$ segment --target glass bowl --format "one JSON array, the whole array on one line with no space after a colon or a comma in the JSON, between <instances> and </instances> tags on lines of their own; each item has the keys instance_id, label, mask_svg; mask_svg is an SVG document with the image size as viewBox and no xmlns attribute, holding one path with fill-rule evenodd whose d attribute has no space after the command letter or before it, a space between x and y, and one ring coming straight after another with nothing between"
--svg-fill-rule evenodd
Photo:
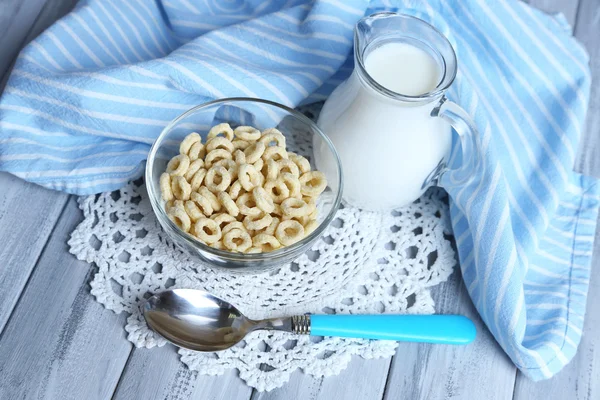
<instances>
[{"instance_id":1,"label":"glass bowl","mask_svg":"<svg viewBox=\"0 0 600 400\"><path fill-rule=\"evenodd\" d=\"M297 111L271 101L251 98L227 98L209 102L193 108L178 117L166 126L152 146L148 157L145 174L146 183L152 208L161 226L174 243L210 267L223 268L232 271L255 273L262 272L290 262L309 249L311 245L321 236L333 219L341 201L343 179L340 160L334 146L313 121ZM236 253L209 247L181 229L168 218L160 192L159 179L170 159L179 153L179 143L191 132L200 133L204 144L210 127L226 121L234 128L241 125L249 125L262 130L274 127L281 131L286 138L287 149L304 156L310 161L312 169L318 169L326 175L328 185L317 201L319 225L314 231L301 240L292 245L270 252L252 254ZM319 165L315 165L315 156L313 148L318 150Z\"/></svg>"}]
</instances>

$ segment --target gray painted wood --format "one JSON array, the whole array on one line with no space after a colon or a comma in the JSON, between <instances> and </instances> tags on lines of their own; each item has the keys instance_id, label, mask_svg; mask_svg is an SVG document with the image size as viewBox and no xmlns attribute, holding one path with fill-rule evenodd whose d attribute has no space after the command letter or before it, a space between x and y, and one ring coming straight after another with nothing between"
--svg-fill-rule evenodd
<instances>
[{"instance_id":1,"label":"gray painted wood","mask_svg":"<svg viewBox=\"0 0 600 400\"><path fill-rule=\"evenodd\" d=\"M0 78L2 77L22 46L27 35L33 25L46 0L0 0Z\"/></svg>"},{"instance_id":2,"label":"gray painted wood","mask_svg":"<svg viewBox=\"0 0 600 400\"><path fill-rule=\"evenodd\" d=\"M575 166L577 171L595 176L600 178L600 66L600 2L596 0L581 0L580 3L575 33L576 38L586 47L590 57L590 66L593 78L590 96L590 104L586 122L586 133L580 143L578 159Z\"/></svg>"},{"instance_id":3,"label":"gray painted wood","mask_svg":"<svg viewBox=\"0 0 600 400\"><path fill-rule=\"evenodd\" d=\"M223 375L215 377L200 375L196 372L190 371L179 359L176 348L170 344L161 348L147 349L135 349L132 354L124 371L114 396L113 400L125 400L142 399L146 400L159 399L182 400L186 399L249 400L252 390L237 375L237 371L233 370L227 372Z\"/></svg>"},{"instance_id":4,"label":"gray painted wood","mask_svg":"<svg viewBox=\"0 0 600 400\"><path fill-rule=\"evenodd\" d=\"M0 248L0 259L6 264L0 270L0 331L1 333L11 312L35 265L37 259L68 198L67 194L53 191L28 183L6 173L0 173L0 214L0 243L6 244ZM10 56L7 52L9 47L6 36L11 36L11 46L18 41L19 46L13 52L15 57L21 46L35 38L54 21L67 13L75 4L77 0L48 0L37 12L35 22L24 19L35 10L38 3L30 0L16 2L1 0L0 15L0 31L14 25L19 28L18 32L11 29L10 34L5 32L0 37L0 63L4 60L3 55ZM20 28L28 27L24 34ZM0 77L4 71L0 64ZM1 93L5 81L0 84ZM28 199L25 207L23 199ZM11 22L5 19L12 18ZM23 239L29 236L29 240Z\"/></svg>"},{"instance_id":5,"label":"gray painted wood","mask_svg":"<svg viewBox=\"0 0 600 400\"><path fill-rule=\"evenodd\" d=\"M390 400L403 398L426 399L511 399L513 391L516 369L502 350L481 320L466 291L458 269L448 281L434 289L434 299L436 303L436 310L441 313L466 315L476 323L477 337L474 343L467 346L454 346L401 343L393 360L384 399Z\"/></svg>"},{"instance_id":6,"label":"gray painted wood","mask_svg":"<svg viewBox=\"0 0 600 400\"><path fill-rule=\"evenodd\" d=\"M54 192L23 181L16 177L5 173L0 173L0 248L0 331L1 333L34 267L43 248L63 209L68 197L65 193Z\"/></svg>"},{"instance_id":7,"label":"gray painted wood","mask_svg":"<svg viewBox=\"0 0 600 400\"><path fill-rule=\"evenodd\" d=\"M530 4L530 5L539 9L545 12L552 14L559 12L564 14L571 27L575 26L579 2L579 0L530 0L526 2Z\"/></svg>"},{"instance_id":8,"label":"gray painted wood","mask_svg":"<svg viewBox=\"0 0 600 400\"><path fill-rule=\"evenodd\" d=\"M30 27L25 37L21 42L19 47L14 50L14 57L5 59L1 58L2 53L2 44L0 40L0 92L3 90L9 77L14 64L13 58L17 55L18 51L41 33L55 21L68 13L76 4L78 0L46 0L37 17L32 25L24 25ZM17 42L14 35L10 34L13 45ZM23 4L31 3L31 0L27 0ZM4 63L7 66L3 67ZM1 2L6 0L0 0Z\"/></svg>"},{"instance_id":9,"label":"gray painted wood","mask_svg":"<svg viewBox=\"0 0 600 400\"><path fill-rule=\"evenodd\" d=\"M82 217L74 198L67 205L4 332L0 344L0 399L38 398L45 399L107 399L113 394L132 347L126 339L124 329L126 315L116 316L113 312L105 309L90 296L88 282L94 271L89 264L77 260L68 253L67 239Z\"/></svg>"},{"instance_id":10,"label":"gray painted wood","mask_svg":"<svg viewBox=\"0 0 600 400\"><path fill-rule=\"evenodd\" d=\"M598 309L600 302L600 229L596 232L594 259L593 257L591 280L588 295L586 318L584 322L583 336L576 355L570 363L552 379L539 382L534 382L519 374L516 382L514 400L545 399L591 400L600 398L600 313Z\"/></svg>"},{"instance_id":11,"label":"gray painted wood","mask_svg":"<svg viewBox=\"0 0 600 400\"><path fill-rule=\"evenodd\" d=\"M385 388L385 384L390 363L390 359L375 359L367 360L357 356L353 356L351 361L347 368L338 375L325 378L316 378L298 371L292 374L289 382L280 388L267 392L254 392L251 400L285 400L290 399L319 400L342 399L346 400L381 399Z\"/></svg>"}]
</instances>

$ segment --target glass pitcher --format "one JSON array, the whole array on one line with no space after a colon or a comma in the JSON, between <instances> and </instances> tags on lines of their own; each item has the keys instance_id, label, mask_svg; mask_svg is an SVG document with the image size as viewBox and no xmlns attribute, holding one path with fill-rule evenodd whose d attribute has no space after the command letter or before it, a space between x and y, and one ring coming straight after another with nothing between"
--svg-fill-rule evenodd
<instances>
[{"instance_id":1,"label":"glass pitcher","mask_svg":"<svg viewBox=\"0 0 600 400\"><path fill-rule=\"evenodd\" d=\"M452 176L464 181L469 179L478 160L478 134L474 124L466 112L445 98L445 92L452 84L457 72L456 54L450 42L431 25L415 17L388 12L367 16L358 22L355 29L355 68L351 76L336 89L327 100L317 123L334 144L342 161L344 177L343 199L349 204L363 209L375 211L386 211L406 205L419 198L428 187L437 183L440 176L446 171L452 143L452 127L457 133L461 141L462 165ZM372 78L365 67L365 60L374 49L391 42L406 43L424 50L433 57L439 68L439 77L435 89L420 95L407 95L395 92L383 86ZM319 144L315 142L315 155L317 167L326 171L330 163L325 153L319 152ZM413 79L403 75L400 79ZM385 68L395 68L385 63Z\"/></svg>"}]
</instances>

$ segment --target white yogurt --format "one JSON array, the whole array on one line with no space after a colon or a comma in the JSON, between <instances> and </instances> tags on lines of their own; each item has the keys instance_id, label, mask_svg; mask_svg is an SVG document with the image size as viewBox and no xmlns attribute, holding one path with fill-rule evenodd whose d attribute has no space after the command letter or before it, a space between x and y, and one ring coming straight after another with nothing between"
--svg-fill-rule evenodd
<instances>
[{"instance_id":1,"label":"white yogurt","mask_svg":"<svg viewBox=\"0 0 600 400\"><path fill-rule=\"evenodd\" d=\"M451 127L443 121L430 115L437 102L417 104L402 102L383 95L360 79L355 70L350 78L335 90L324 105L318 124L327 136L331 139L341 158L344 176L344 200L352 205L368 210L383 211L401 207L417 199L425 191L423 184L427 177L447 154L451 143ZM381 85L397 93L412 96L428 93L436 87L440 79L441 71L433 57L423 50L408 43L386 43L370 52L365 61L365 67L370 76ZM326 172L333 168L325 150L321 151L316 143L315 154L317 167Z\"/></svg>"}]
</instances>

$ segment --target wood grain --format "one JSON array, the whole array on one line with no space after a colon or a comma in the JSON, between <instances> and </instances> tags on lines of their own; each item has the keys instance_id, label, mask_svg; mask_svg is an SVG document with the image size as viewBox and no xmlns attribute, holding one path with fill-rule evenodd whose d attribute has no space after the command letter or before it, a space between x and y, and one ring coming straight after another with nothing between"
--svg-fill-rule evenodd
<instances>
[{"instance_id":1,"label":"wood grain","mask_svg":"<svg viewBox=\"0 0 600 400\"><path fill-rule=\"evenodd\" d=\"M589 108L586 121L586 130L580 143L578 158L575 167L577 171L600 178L600 59L600 2L597 0L581 0L575 31L575 36L586 48L590 56L590 67L592 74L592 83Z\"/></svg>"},{"instance_id":2,"label":"wood grain","mask_svg":"<svg viewBox=\"0 0 600 400\"><path fill-rule=\"evenodd\" d=\"M552 379L538 382L533 382L520 373L517 377L514 400L543 399L557 399L592 400L600 398L600 381L599 377L600 365L600 313L597 308L600 303L600 231L598 229L595 240L595 249L592 267L591 279L588 294L586 317L584 323L583 336L576 355L570 363Z\"/></svg>"},{"instance_id":3,"label":"wood grain","mask_svg":"<svg viewBox=\"0 0 600 400\"><path fill-rule=\"evenodd\" d=\"M25 38L30 30L44 5L45 0L2 0L0 3L0 78L2 78L11 63L24 43Z\"/></svg>"},{"instance_id":4,"label":"wood grain","mask_svg":"<svg viewBox=\"0 0 600 400\"><path fill-rule=\"evenodd\" d=\"M320 400L342 399L347 400L382 399L387 375L391 359L375 359L367 360L357 356L353 356L351 361L347 368L338 375L324 378L316 378L298 371L292 374L290 381L280 388L267 392L254 392L251 400L285 400L289 399Z\"/></svg>"},{"instance_id":5,"label":"wood grain","mask_svg":"<svg viewBox=\"0 0 600 400\"><path fill-rule=\"evenodd\" d=\"M237 375L237 371L232 370L221 376L214 377L201 375L188 369L179 359L176 348L170 344L164 347L149 349L135 349L129 360L113 397L116 400L142 399L146 400L159 399L182 400L186 399L249 400L252 390Z\"/></svg>"},{"instance_id":6,"label":"wood grain","mask_svg":"<svg viewBox=\"0 0 600 400\"><path fill-rule=\"evenodd\" d=\"M0 173L0 212L0 244L0 258L5 264L0 270L0 334L29 277L37 259L68 198L67 194L48 190L5 173ZM68 12L75 4L77 0L48 0L37 13L35 22L23 19L34 11L38 2L1 0L0 9L0 20L6 23L0 23L0 31L14 26L17 31L10 30L0 36L0 63L5 60L2 55L10 56L5 48L9 48L6 36L10 36L13 44L19 39L19 46L14 53L14 57L22 44L27 43L33 39L54 21ZM22 35L21 27L28 27L27 31ZM0 93L4 86L5 80L0 85ZM0 77L4 71L0 65ZM27 199L27 205L23 204L23 199ZM10 16L10 21L3 21ZM21 23L15 25L15 21ZM24 6L27 10L23 11Z\"/></svg>"},{"instance_id":7,"label":"wood grain","mask_svg":"<svg viewBox=\"0 0 600 400\"><path fill-rule=\"evenodd\" d=\"M576 20L579 3L579 0L530 0L526 2L530 4L530 5L539 9L545 12L552 14L559 12L563 13L565 17L571 26L574 27L576 23Z\"/></svg>"},{"instance_id":8,"label":"wood grain","mask_svg":"<svg viewBox=\"0 0 600 400\"><path fill-rule=\"evenodd\" d=\"M448 314L460 314L465 315L474 321L477 329L477 337L473 344L465 346L433 345L410 343L401 343L393 360L384 398L392 400L401 398L422 399L510 399L513 393L516 369L484 325L470 299L458 271L455 272L448 281L434 288L434 297L437 312Z\"/></svg>"},{"instance_id":9,"label":"wood grain","mask_svg":"<svg viewBox=\"0 0 600 400\"><path fill-rule=\"evenodd\" d=\"M68 252L67 241L72 231L82 218L76 203L73 198L67 205L48 244L45 249L2 337L0 348L0 399L28 399L33 398L56 399L107 399L112 395L133 345L126 340L123 328L126 315L116 315L96 302L89 292L88 281L94 272L88 263L78 261Z\"/></svg>"},{"instance_id":10,"label":"wood grain","mask_svg":"<svg viewBox=\"0 0 600 400\"><path fill-rule=\"evenodd\" d=\"M1 58L3 48L0 40L0 94L5 86L14 65L14 59L20 49L34 39L55 21L68 13L76 4L78 0L46 0L33 25L25 25L30 27L24 39L20 43L19 47L14 52L14 57L5 59ZM2 60L9 63L3 68ZM31 1L23 1L24 5ZM0 0L1 2L6 0Z\"/></svg>"},{"instance_id":11,"label":"wood grain","mask_svg":"<svg viewBox=\"0 0 600 400\"><path fill-rule=\"evenodd\" d=\"M25 285L59 217L68 198L68 194L51 191L30 183L25 182L14 176L4 173L0 173L0 228L0 331L1 333Z\"/></svg>"}]
</instances>

